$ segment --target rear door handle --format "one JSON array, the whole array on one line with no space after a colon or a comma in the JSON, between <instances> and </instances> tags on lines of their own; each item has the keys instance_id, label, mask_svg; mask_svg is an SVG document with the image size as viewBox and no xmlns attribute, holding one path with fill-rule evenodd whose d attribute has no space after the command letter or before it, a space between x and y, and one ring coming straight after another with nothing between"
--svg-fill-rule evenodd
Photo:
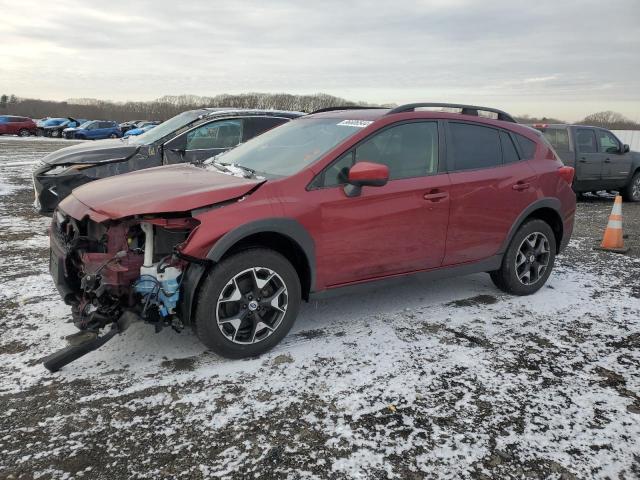
<instances>
[{"instance_id":1,"label":"rear door handle","mask_svg":"<svg viewBox=\"0 0 640 480\"><path fill-rule=\"evenodd\" d=\"M526 182L518 182L512 186L512 189L518 191L522 191L527 190L530 186L530 184Z\"/></svg>"},{"instance_id":2,"label":"rear door handle","mask_svg":"<svg viewBox=\"0 0 640 480\"><path fill-rule=\"evenodd\" d=\"M585 163L587 162L586 158L582 157L584 158L580 158L579 162L581 163Z\"/></svg>"},{"instance_id":3,"label":"rear door handle","mask_svg":"<svg viewBox=\"0 0 640 480\"><path fill-rule=\"evenodd\" d=\"M433 202L438 202L447 198L448 198L448 193L446 192L439 191L435 190L424 194L423 197L425 200Z\"/></svg>"},{"instance_id":4,"label":"rear door handle","mask_svg":"<svg viewBox=\"0 0 640 480\"><path fill-rule=\"evenodd\" d=\"M611 160L608 158L604 160L604 163L611 163Z\"/></svg>"}]
</instances>

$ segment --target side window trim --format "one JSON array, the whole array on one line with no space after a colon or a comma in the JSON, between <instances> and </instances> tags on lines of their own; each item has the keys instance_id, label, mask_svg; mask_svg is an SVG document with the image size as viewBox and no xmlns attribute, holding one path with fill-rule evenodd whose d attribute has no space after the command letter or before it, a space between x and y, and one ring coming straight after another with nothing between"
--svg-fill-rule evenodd
<instances>
[{"instance_id":1,"label":"side window trim","mask_svg":"<svg viewBox=\"0 0 640 480\"><path fill-rule=\"evenodd\" d=\"M510 139L518 157L518 162L510 162L513 163L517 163L521 162L525 160L525 156L521 150L514 133L509 130L501 129L500 131L505 133ZM506 165L510 164L504 162L504 152L502 152L502 164ZM501 146L501 152L503 147L502 144L502 136L500 144Z\"/></svg>"},{"instance_id":2,"label":"side window trim","mask_svg":"<svg viewBox=\"0 0 640 480\"><path fill-rule=\"evenodd\" d=\"M332 167L347 154L352 154L352 167L353 165L355 150L362 144L377 135L391 128L406 124L417 123L432 123L436 124L438 134L437 136L439 144L438 153L438 166L435 172L420 176L425 177L442 174L447 172L440 169L443 164L441 155L442 153L442 121L434 119L412 119L397 122L387 125L374 131L350 147L339 154L315 176L308 184L306 188L306 191L341 187L339 186L325 186L324 183L325 172ZM388 181L405 180L401 179L392 180ZM421 178L419 177L406 177L409 178Z\"/></svg>"}]
</instances>

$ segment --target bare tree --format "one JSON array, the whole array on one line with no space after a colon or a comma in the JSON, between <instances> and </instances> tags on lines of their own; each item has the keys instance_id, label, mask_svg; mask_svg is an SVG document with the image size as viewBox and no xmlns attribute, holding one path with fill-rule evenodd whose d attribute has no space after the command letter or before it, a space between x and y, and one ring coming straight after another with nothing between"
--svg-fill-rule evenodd
<instances>
[{"instance_id":1,"label":"bare tree","mask_svg":"<svg viewBox=\"0 0 640 480\"><path fill-rule=\"evenodd\" d=\"M604 111L591 114L585 117L579 124L597 126L609 129L624 130L640 130L640 124L629 119L620 113L611 111Z\"/></svg>"}]
</instances>

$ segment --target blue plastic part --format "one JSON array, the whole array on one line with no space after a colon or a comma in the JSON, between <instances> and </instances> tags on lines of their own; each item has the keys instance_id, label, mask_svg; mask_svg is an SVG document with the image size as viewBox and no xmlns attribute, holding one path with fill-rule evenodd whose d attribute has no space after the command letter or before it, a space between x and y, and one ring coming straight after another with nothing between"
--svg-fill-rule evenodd
<instances>
[{"instance_id":1,"label":"blue plastic part","mask_svg":"<svg viewBox=\"0 0 640 480\"><path fill-rule=\"evenodd\" d=\"M153 277L148 275L142 275L134 285L134 290L145 297L149 297L149 303L157 305L160 314L164 317L168 316L174 312L179 298L180 277L160 282Z\"/></svg>"}]
</instances>

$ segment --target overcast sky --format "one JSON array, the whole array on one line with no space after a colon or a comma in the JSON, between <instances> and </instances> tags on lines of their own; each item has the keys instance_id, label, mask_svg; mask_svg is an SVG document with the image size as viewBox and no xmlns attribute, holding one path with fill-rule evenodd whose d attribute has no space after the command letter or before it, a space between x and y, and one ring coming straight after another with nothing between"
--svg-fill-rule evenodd
<instances>
[{"instance_id":1,"label":"overcast sky","mask_svg":"<svg viewBox=\"0 0 640 480\"><path fill-rule=\"evenodd\" d=\"M150 100L166 94L210 95L247 92L325 93L375 103L426 101L464 102L494 106L516 114L551 115L572 121L598 110L615 110L640 121L640 0L548 0L524 1L511 0L333 1L307 2L292 0L219 1L155 0L77 2L62 0L51 2L0 0L0 92L26 97L57 99L87 97L117 100Z\"/></svg>"}]
</instances>

